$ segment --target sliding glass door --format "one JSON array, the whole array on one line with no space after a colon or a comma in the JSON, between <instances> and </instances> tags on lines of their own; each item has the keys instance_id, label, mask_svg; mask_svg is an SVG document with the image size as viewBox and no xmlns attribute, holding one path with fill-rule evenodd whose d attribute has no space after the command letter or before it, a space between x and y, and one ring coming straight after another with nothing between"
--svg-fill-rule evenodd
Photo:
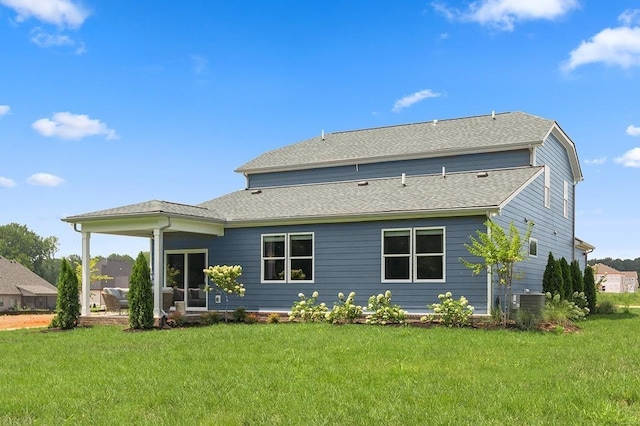
<instances>
[{"instance_id":1,"label":"sliding glass door","mask_svg":"<svg viewBox=\"0 0 640 426\"><path fill-rule=\"evenodd\" d=\"M203 270L207 267L207 250L186 250L180 251L172 250L165 252L165 287L173 287L173 303L180 302L184 302L186 310L206 310L207 306L206 277Z\"/></svg>"}]
</instances>

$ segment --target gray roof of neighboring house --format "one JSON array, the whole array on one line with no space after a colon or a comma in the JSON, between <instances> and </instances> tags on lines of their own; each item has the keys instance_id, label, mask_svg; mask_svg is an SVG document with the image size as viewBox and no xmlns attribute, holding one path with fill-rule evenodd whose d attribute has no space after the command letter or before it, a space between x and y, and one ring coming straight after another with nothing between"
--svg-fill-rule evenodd
<instances>
[{"instance_id":1,"label":"gray roof of neighboring house","mask_svg":"<svg viewBox=\"0 0 640 426\"><path fill-rule=\"evenodd\" d=\"M313 138L267 152L239 167L236 171L250 174L269 171L302 169L321 166L387 161L398 159L433 157L446 155L514 149L541 144L555 125L555 121L520 112L495 114L495 119L490 115L450 119L419 123L331 133Z\"/></svg>"},{"instance_id":2,"label":"gray roof of neighboring house","mask_svg":"<svg viewBox=\"0 0 640 426\"><path fill-rule=\"evenodd\" d=\"M542 171L542 167L524 167L510 169L490 170L485 177L479 177L478 172L450 173L444 178L440 175L406 176L406 186L402 186L400 177L367 180L366 184L355 181L266 188L259 190L240 190L198 205L210 209L225 218L228 224L240 222L285 221L300 219L306 220L334 218L372 217L420 214L445 214L449 212L477 211L499 208Z\"/></svg>"},{"instance_id":3,"label":"gray roof of neighboring house","mask_svg":"<svg viewBox=\"0 0 640 426\"><path fill-rule=\"evenodd\" d=\"M158 200L152 200L144 202L103 210L67 217L62 220L75 223L78 219L89 220L93 218L100 219L107 216L115 218L121 217L123 218L128 217L151 216L161 214L165 216L180 217L190 217L200 219L209 219L213 221L220 221L219 217L209 210L201 207L170 202Z\"/></svg>"},{"instance_id":4,"label":"gray roof of neighboring house","mask_svg":"<svg viewBox=\"0 0 640 426\"><path fill-rule=\"evenodd\" d=\"M24 266L17 262L0 256L0 295L48 296L53 296L57 295L57 288Z\"/></svg>"}]
</instances>

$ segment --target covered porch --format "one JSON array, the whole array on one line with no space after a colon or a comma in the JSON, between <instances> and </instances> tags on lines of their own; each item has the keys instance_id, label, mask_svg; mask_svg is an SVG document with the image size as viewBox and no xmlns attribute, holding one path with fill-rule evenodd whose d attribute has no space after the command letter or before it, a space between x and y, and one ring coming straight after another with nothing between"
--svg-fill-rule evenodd
<instances>
[{"instance_id":1,"label":"covered porch","mask_svg":"<svg viewBox=\"0 0 640 426\"><path fill-rule=\"evenodd\" d=\"M174 300L179 300L181 291L184 302L206 309L206 302L200 302L204 290L200 288L190 288L185 277L182 287L176 281L176 275L184 272L191 262L191 269L207 268L207 257L203 250L184 250L179 253L165 252L164 243L165 235L169 233L201 234L219 237L224 235L224 220L216 217L208 208L155 200L147 202L74 216L67 217L62 220L71 224L82 237L82 272L81 317L94 317L91 313L91 272L90 267L92 234L103 234L129 237L148 238L150 243L150 265L153 290L153 317L159 319L167 314L166 295L170 290Z\"/></svg>"}]
</instances>

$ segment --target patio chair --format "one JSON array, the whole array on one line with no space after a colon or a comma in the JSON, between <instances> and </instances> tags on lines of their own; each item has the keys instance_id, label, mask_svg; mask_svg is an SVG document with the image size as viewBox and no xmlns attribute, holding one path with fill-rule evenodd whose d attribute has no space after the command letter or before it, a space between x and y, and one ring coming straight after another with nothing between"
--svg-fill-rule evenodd
<instances>
[{"instance_id":1,"label":"patio chair","mask_svg":"<svg viewBox=\"0 0 640 426\"><path fill-rule=\"evenodd\" d=\"M126 292L119 289L113 288L104 288L102 292L103 299L104 299L107 311L116 311L120 314L123 309L128 309L128 301Z\"/></svg>"}]
</instances>

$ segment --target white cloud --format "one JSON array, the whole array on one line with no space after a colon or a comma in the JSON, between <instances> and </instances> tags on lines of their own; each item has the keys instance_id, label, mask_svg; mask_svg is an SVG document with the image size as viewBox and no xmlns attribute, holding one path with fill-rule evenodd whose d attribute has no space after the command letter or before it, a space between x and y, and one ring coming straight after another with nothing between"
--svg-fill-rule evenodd
<instances>
[{"instance_id":1,"label":"white cloud","mask_svg":"<svg viewBox=\"0 0 640 426\"><path fill-rule=\"evenodd\" d=\"M60 27L65 27L76 28L81 26L89 15L89 11L84 8L72 0L0 0L0 4L12 9L17 13L16 21L22 22L32 17L40 21L56 25Z\"/></svg>"},{"instance_id":2,"label":"white cloud","mask_svg":"<svg viewBox=\"0 0 640 426\"><path fill-rule=\"evenodd\" d=\"M32 36L31 41L38 46L44 48L67 46L76 48L75 54L81 54L85 52L84 43L82 42L77 42L67 35L61 34L51 34L44 32L41 28L37 27L31 31Z\"/></svg>"},{"instance_id":3,"label":"white cloud","mask_svg":"<svg viewBox=\"0 0 640 426\"><path fill-rule=\"evenodd\" d=\"M77 140L90 136L103 135L108 139L117 139L118 137L115 131L99 120L90 118L89 116L81 114L73 114L69 112L58 112L53 114L52 119L44 118L35 121L32 125L33 129L42 135L48 137L54 136L62 139Z\"/></svg>"},{"instance_id":4,"label":"white cloud","mask_svg":"<svg viewBox=\"0 0 640 426\"><path fill-rule=\"evenodd\" d=\"M4 177L0 176L0 188L10 188L16 186L16 185L15 181L9 178Z\"/></svg>"},{"instance_id":5,"label":"white cloud","mask_svg":"<svg viewBox=\"0 0 640 426\"><path fill-rule=\"evenodd\" d=\"M8 105L0 105L0 117L1 117L8 114L10 111L10 106Z\"/></svg>"},{"instance_id":6,"label":"white cloud","mask_svg":"<svg viewBox=\"0 0 640 426\"><path fill-rule=\"evenodd\" d=\"M191 55L191 60L193 67L194 73L197 74L202 74L206 73L208 62L208 60L204 57L200 55Z\"/></svg>"},{"instance_id":7,"label":"white cloud","mask_svg":"<svg viewBox=\"0 0 640 426\"><path fill-rule=\"evenodd\" d=\"M553 20L563 16L579 6L578 0L537 0L533 1L513 0L478 0L471 3L466 10L451 9L439 2L431 3L435 10L451 20L456 19L475 22L505 31L513 31L516 22L531 20Z\"/></svg>"},{"instance_id":8,"label":"white cloud","mask_svg":"<svg viewBox=\"0 0 640 426\"><path fill-rule=\"evenodd\" d=\"M603 157L592 159L586 159L584 162L589 165L600 165L605 163L607 159L606 155L605 157Z\"/></svg>"},{"instance_id":9,"label":"white cloud","mask_svg":"<svg viewBox=\"0 0 640 426\"><path fill-rule=\"evenodd\" d=\"M625 153L620 157L615 159L614 161L621 164L626 167L640 167L640 148L637 147L630 150Z\"/></svg>"},{"instance_id":10,"label":"white cloud","mask_svg":"<svg viewBox=\"0 0 640 426\"><path fill-rule=\"evenodd\" d=\"M629 125L626 130L626 134L627 134L631 136L640 136L640 127L632 126L634 125Z\"/></svg>"},{"instance_id":11,"label":"white cloud","mask_svg":"<svg viewBox=\"0 0 640 426\"><path fill-rule=\"evenodd\" d=\"M635 9L633 10L625 10L617 19L625 26L640 25L640 9Z\"/></svg>"},{"instance_id":12,"label":"white cloud","mask_svg":"<svg viewBox=\"0 0 640 426\"><path fill-rule=\"evenodd\" d=\"M47 173L36 173L28 178L27 181L28 184L36 186L43 186L54 187L64 183L64 179L60 177Z\"/></svg>"},{"instance_id":13,"label":"white cloud","mask_svg":"<svg viewBox=\"0 0 640 426\"><path fill-rule=\"evenodd\" d=\"M420 101L427 98L432 98L441 96L441 94L434 92L430 89L426 89L412 94L404 97L396 101L392 109L393 112L398 112L403 109L407 108Z\"/></svg>"},{"instance_id":14,"label":"white cloud","mask_svg":"<svg viewBox=\"0 0 640 426\"><path fill-rule=\"evenodd\" d=\"M562 65L562 69L567 72L571 71L580 66L585 64L601 62L611 66L619 66L623 68L628 68L634 66L640 66L640 9L627 10L620 15L617 20L623 25L615 28L605 28L589 40L583 42L575 49L571 51L569 59Z\"/></svg>"}]
</instances>

